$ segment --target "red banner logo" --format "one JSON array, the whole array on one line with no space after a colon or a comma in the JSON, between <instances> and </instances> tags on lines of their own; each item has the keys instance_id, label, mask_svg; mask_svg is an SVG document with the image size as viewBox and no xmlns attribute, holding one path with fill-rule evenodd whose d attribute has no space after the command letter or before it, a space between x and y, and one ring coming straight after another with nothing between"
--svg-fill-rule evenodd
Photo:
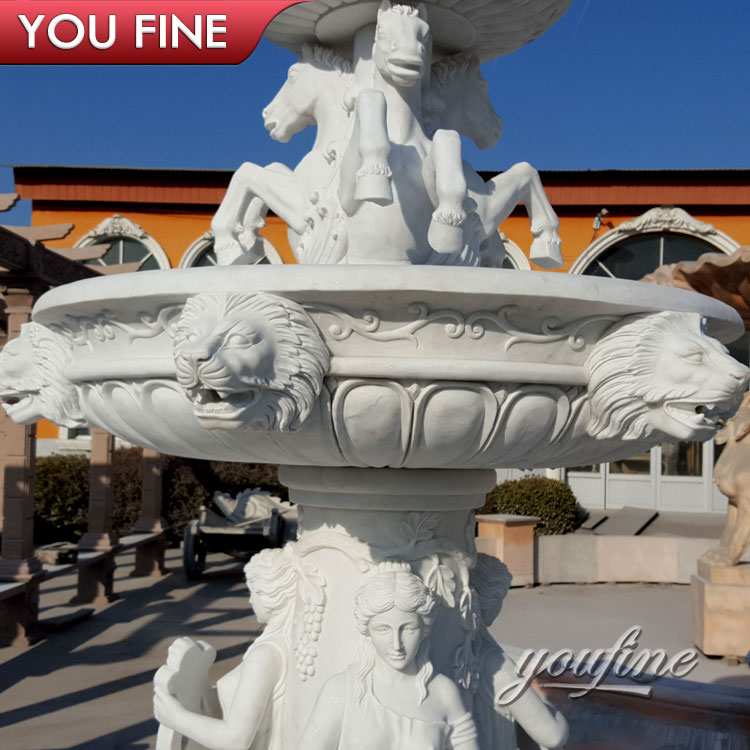
<instances>
[{"instance_id":1,"label":"red banner logo","mask_svg":"<svg viewBox=\"0 0 750 750\"><path fill-rule=\"evenodd\" d=\"M304 0L124 0L106 3L96 0L0 0L0 64L236 64L245 60L253 51L268 24L281 11Z\"/></svg>"}]
</instances>

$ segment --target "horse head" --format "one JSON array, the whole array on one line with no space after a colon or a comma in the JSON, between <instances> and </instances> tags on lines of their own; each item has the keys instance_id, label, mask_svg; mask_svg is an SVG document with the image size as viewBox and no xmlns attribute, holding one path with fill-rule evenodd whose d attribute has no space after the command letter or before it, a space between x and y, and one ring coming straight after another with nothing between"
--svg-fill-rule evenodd
<instances>
[{"instance_id":1,"label":"horse head","mask_svg":"<svg viewBox=\"0 0 750 750\"><path fill-rule=\"evenodd\" d=\"M502 134L503 122L495 110L489 98L487 81L482 77L479 67L479 60L475 56L457 55L437 62L432 66L430 81L430 95L424 99L430 125L429 131L439 128L456 130L471 139L481 149L488 149L494 147Z\"/></svg>"},{"instance_id":2,"label":"horse head","mask_svg":"<svg viewBox=\"0 0 750 750\"><path fill-rule=\"evenodd\" d=\"M315 88L309 74L313 69L301 59L290 67L285 83L273 99L264 109L262 113L265 128L269 131L272 138L281 142L288 142L293 135L316 122L313 115L316 95Z\"/></svg>"},{"instance_id":3,"label":"horse head","mask_svg":"<svg viewBox=\"0 0 750 750\"><path fill-rule=\"evenodd\" d=\"M390 0L383 0L378 12L373 51L373 58L376 68L385 81L399 88L408 88L419 82L425 74L427 64L430 34L430 30L424 5L415 6L398 4L391 4Z\"/></svg>"},{"instance_id":4,"label":"horse head","mask_svg":"<svg viewBox=\"0 0 750 750\"><path fill-rule=\"evenodd\" d=\"M351 62L327 48L304 45L299 60L289 68L287 80L274 98L263 111L264 125L274 139L285 143L294 135L310 125L319 124L321 111L341 109L343 118L343 94L351 78ZM333 108L329 105L336 96L339 100L338 106ZM334 72L333 81L326 75Z\"/></svg>"}]
</instances>

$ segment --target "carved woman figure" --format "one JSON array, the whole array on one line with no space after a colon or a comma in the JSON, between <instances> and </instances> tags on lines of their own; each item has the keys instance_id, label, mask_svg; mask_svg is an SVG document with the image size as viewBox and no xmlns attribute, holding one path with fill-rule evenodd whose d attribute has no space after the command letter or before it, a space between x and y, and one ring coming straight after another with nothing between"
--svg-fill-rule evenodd
<instances>
[{"instance_id":1,"label":"carved woman figure","mask_svg":"<svg viewBox=\"0 0 750 750\"><path fill-rule=\"evenodd\" d=\"M434 616L435 600L421 579L402 566L385 564L379 573L357 590L355 598L355 617L361 637L357 661L342 672L329 679L322 689L299 745L306 750L381 750L398 747L402 750L479 750L473 719L464 707L458 687L446 676L434 673L429 657L429 635Z\"/></svg>"},{"instance_id":2,"label":"carved woman figure","mask_svg":"<svg viewBox=\"0 0 750 750\"><path fill-rule=\"evenodd\" d=\"M539 746L553 750L564 745L568 737L568 725L563 715L555 709L548 706L532 688L526 690L507 706L499 707L496 701L498 695L511 683L517 683L519 679L515 663L494 640L487 630L498 615L511 581L511 576L506 566L494 556L478 553L476 566L470 572L470 582L476 596L480 616L478 660L480 667L480 685L474 700L474 715L481 748L495 750L516 750L515 720Z\"/></svg>"},{"instance_id":3,"label":"carved woman figure","mask_svg":"<svg viewBox=\"0 0 750 750\"><path fill-rule=\"evenodd\" d=\"M216 689L223 719L189 710L176 697L159 686L159 680L155 680L154 713L161 724L211 750L278 750L283 747L281 717L286 689L287 654L292 652L291 636L292 610L296 593L297 579L293 558L295 544L289 544L281 549L266 549L255 555L244 569L251 594L251 602L258 620L267 624L263 633L248 649L241 664L218 681Z\"/></svg>"}]
</instances>

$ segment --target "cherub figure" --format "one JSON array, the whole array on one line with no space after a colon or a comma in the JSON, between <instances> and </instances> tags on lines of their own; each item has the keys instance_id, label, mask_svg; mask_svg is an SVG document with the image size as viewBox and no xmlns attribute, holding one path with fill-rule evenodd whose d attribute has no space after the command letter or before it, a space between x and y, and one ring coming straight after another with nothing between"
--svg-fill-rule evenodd
<instances>
[{"instance_id":1,"label":"cherub figure","mask_svg":"<svg viewBox=\"0 0 750 750\"><path fill-rule=\"evenodd\" d=\"M496 698L509 683L517 682L519 677L514 662L493 639L487 629L498 616L511 581L511 575L507 568L499 559L479 552L476 565L470 573L470 582L476 596L480 615L478 661L480 668L480 686L475 696L473 713L476 722L480 748L495 750L516 750L515 720L531 738L543 748L555 749L563 747L568 737L568 726L563 714L548 706L532 688L524 690L515 701L504 707L497 706Z\"/></svg>"},{"instance_id":2,"label":"cherub figure","mask_svg":"<svg viewBox=\"0 0 750 750\"><path fill-rule=\"evenodd\" d=\"M355 747L359 750L380 750L397 747L464 750L479 750L473 719L463 705L459 689L448 677L434 672L429 656L429 635L435 613L435 601L429 589L407 566L385 562L374 577L358 589L355 596L355 617L361 637L357 660L345 670L329 679L323 687L299 745L303 750L335 750Z\"/></svg>"},{"instance_id":3,"label":"cherub figure","mask_svg":"<svg viewBox=\"0 0 750 750\"><path fill-rule=\"evenodd\" d=\"M287 654L292 653L291 634L297 579L293 558L295 544L287 544L284 548L265 549L254 556L244 569L251 594L251 603L259 621L267 623L264 632L248 649L241 664L218 681L214 693L205 685L201 711L183 704L179 698L179 690L169 691L168 684L180 684L180 664L169 663L160 669L155 679L154 712L160 724L210 750L280 750L283 746L281 716L286 692ZM172 750L168 744L160 746L157 740L157 750ZM176 673L166 675L164 670Z\"/></svg>"}]
</instances>

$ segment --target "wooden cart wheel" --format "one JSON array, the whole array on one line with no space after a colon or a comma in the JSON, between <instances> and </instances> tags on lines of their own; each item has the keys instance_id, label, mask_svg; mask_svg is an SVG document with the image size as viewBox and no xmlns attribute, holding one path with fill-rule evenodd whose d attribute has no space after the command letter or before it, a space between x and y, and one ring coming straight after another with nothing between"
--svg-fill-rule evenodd
<instances>
[{"instance_id":1,"label":"wooden cart wheel","mask_svg":"<svg viewBox=\"0 0 750 750\"><path fill-rule=\"evenodd\" d=\"M183 565L187 579L196 579L200 577L205 569L205 564L207 549L205 544L200 538L198 520L193 520L186 526L184 535L183 546Z\"/></svg>"}]
</instances>

